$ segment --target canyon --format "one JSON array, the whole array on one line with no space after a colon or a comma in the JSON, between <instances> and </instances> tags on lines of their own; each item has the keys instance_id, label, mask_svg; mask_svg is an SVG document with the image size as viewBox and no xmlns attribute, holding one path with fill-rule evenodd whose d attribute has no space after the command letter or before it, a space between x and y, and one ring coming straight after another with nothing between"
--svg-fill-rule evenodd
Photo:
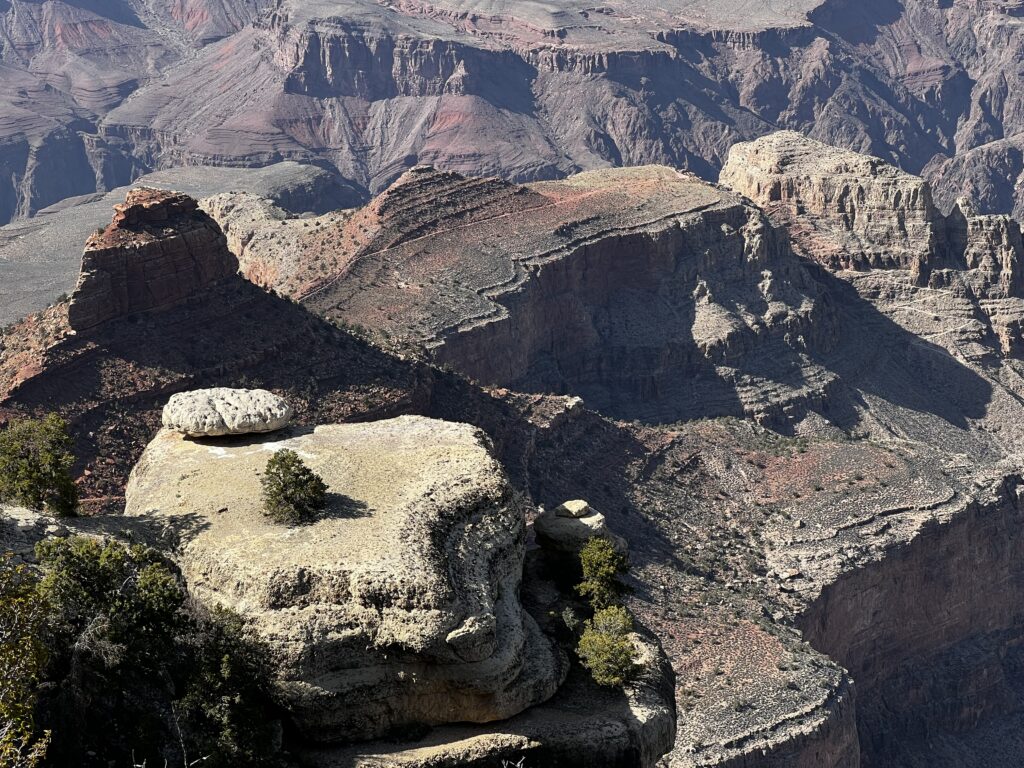
<instances>
[{"instance_id":1,"label":"canyon","mask_svg":"<svg viewBox=\"0 0 1024 768\"><path fill-rule=\"evenodd\" d=\"M0 223L30 216L67 198L113 190L144 174L195 165L258 169L285 160L314 164L335 175L364 199L381 192L410 167L423 162L471 176L496 175L520 183L613 166L657 163L691 170L714 181L733 145L784 128L875 156L928 179L944 212L965 194L980 213L1022 213L1022 115L1019 64L1022 8L1012 0L870 0L632 3L436 1L252 2L201 0L163 4L134 0L89 2L8 0L0 8L0 149Z\"/></svg>"},{"instance_id":2,"label":"canyon","mask_svg":"<svg viewBox=\"0 0 1024 768\"><path fill-rule=\"evenodd\" d=\"M945 211L928 181L876 159L783 131L732 147L717 185L666 166L610 168L523 184L416 165L363 207L295 213L259 193L221 191L199 203L180 193L137 188L87 243L81 277L70 297L14 324L0 338L0 417L57 410L72 424L85 517L65 524L75 530L151 536L146 515L196 511L204 520L170 543L197 595L252 610L251 622L283 639L301 630L275 612L332 594L326 562L266 560L275 545L246 550L222 508L246 515L252 501L231 493L202 447L160 429L162 408L173 394L211 387L265 388L286 399L294 413L292 433L214 446L242 467L263 440L285 440L344 465L356 503L432 519L439 494L403 489L414 508L397 507L392 497L407 485L381 486L374 451L390 454L412 490L424 429L439 434L459 457L422 471L419 481L463 467L507 526L489 573L507 586L522 574L522 605L542 634L550 632L543 548L533 522L569 499L583 499L627 545L633 565L631 608L650 662L635 691L598 696L579 670L499 714L509 719L470 725L442 721L413 743L373 731L334 744L325 720L292 744L314 765L418 766L556 759L567 765L832 766L1017 765L1021 756L1022 495L1021 238L1017 221L962 200ZM53 527L44 517L8 509L0 524L4 546L21 551ZM277 588L268 573L312 567L321 591ZM351 508L323 527L365 532L382 523ZM457 664L434 635L422 637L431 664ZM327 666L355 658L321 637ZM447 551L456 584L463 578L458 547ZM279 667L284 680L301 673L302 656ZM459 613L436 603L446 633ZM459 688L431 672L439 691ZM402 701L401 676L388 688ZM499 610L485 599L476 614Z\"/></svg>"}]
</instances>

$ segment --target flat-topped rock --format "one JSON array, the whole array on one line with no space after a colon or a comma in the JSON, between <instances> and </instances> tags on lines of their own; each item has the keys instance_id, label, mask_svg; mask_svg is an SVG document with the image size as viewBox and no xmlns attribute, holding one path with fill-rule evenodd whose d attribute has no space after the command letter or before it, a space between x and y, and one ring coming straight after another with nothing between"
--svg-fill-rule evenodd
<instances>
[{"instance_id":1,"label":"flat-topped rock","mask_svg":"<svg viewBox=\"0 0 1024 768\"><path fill-rule=\"evenodd\" d=\"M922 269L941 235L941 216L933 202L930 187L925 181L874 157L824 144L792 131L780 131L750 142L733 145L720 176L720 182L745 195L774 216L786 215L808 231L796 234L806 245L806 254L832 269L857 269L887 267Z\"/></svg>"},{"instance_id":2,"label":"flat-topped rock","mask_svg":"<svg viewBox=\"0 0 1024 768\"><path fill-rule=\"evenodd\" d=\"M161 520L182 533L178 556L190 592L205 605L223 605L237 611L274 652L279 692L299 731L318 743L370 739L406 726L505 719L553 695L565 674L565 661L519 604L524 549L524 516L482 433L474 427L412 416L367 424L334 425L268 437L197 444L170 430L161 431L145 450L128 483L126 514ZM295 451L329 485L329 508L319 521L298 528L275 524L263 515L259 477L272 453L284 447Z\"/></svg>"},{"instance_id":3,"label":"flat-topped rock","mask_svg":"<svg viewBox=\"0 0 1024 768\"><path fill-rule=\"evenodd\" d=\"M193 437L207 437L271 432L281 429L289 424L293 415L293 409L285 399L266 390L254 389L211 388L176 394L172 396L163 410L162 421L165 428Z\"/></svg>"}]
</instances>

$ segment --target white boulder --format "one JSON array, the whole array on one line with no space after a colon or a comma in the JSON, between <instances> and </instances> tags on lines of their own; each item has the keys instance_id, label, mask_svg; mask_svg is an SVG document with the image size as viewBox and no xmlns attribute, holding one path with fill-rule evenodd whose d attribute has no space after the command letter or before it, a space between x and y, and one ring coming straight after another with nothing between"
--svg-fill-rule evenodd
<instances>
[{"instance_id":1,"label":"white boulder","mask_svg":"<svg viewBox=\"0 0 1024 768\"><path fill-rule=\"evenodd\" d=\"M209 437L271 432L281 429L289 424L294 412L286 400L266 390L252 389L213 388L174 394L163 410L162 421L165 428L193 437Z\"/></svg>"}]
</instances>

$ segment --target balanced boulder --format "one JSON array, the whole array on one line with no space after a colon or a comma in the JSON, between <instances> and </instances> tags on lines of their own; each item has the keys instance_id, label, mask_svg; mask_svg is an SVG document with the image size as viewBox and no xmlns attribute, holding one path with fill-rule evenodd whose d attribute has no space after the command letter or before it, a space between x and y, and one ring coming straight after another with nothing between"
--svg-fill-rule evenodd
<instances>
[{"instance_id":1,"label":"balanced boulder","mask_svg":"<svg viewBox=\"0 0 1024 768\"><path fill-rule=\"evenodd\" d=\"M273 432L289 425L294 411L286 400L266 390L253 389L212 388L181 393L173 395L163 410L162 421L165 428L193 437L209 437Z\"/></svg>"}]
</instances>

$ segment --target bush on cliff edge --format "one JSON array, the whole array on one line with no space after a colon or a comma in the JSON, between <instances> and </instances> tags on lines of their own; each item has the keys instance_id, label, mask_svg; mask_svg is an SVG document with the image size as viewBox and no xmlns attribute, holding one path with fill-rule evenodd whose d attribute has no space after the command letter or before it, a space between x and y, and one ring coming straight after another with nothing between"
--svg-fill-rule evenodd
<instances>
[{"instance_id":1,"label":"bush on cliff edge","mask_svg":"<svg viewBox=\"0 0 1024 768\"><path fill-rule=\"evenodd\" d=\"M633 630L632 620L627 610L621 606L611 606L597 611L592 619L587 621L578 645L577 651L582 663L591 673L594 679L600 686L621 687L628 682L633 672L635 661L635 650L630 636Z\"/></svg>"}]
</instances>

